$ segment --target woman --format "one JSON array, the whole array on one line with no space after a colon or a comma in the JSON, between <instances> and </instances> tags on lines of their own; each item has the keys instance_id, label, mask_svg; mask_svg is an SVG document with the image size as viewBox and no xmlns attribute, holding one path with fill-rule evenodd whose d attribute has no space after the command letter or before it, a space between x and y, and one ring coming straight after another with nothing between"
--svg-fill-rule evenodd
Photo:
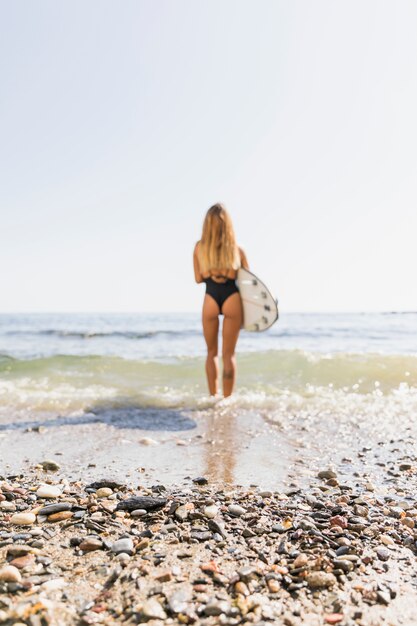
<instances>
[{"instance_id":1,"label":"woman","mask_svg":"<svg viewBox=\"0 0 417 626\"><path fill-rule=\"evenodd\" d=\"M234 387L236 375L235 349L243 318L241 298L235 281L239 267L249 269L246 257L242 249L237 246L231 218L222 204L215 204L208 210L204 222L201 240L197 242L194 251L194 269L196 283L206 282L206 292L203 305L202 319L204 335L207 346L206 373L210 395L218 395L218 346L219 314L224 316L222 335L223 379L223 394L225 398L231 395Z\"/></svg>"}]
</instances>

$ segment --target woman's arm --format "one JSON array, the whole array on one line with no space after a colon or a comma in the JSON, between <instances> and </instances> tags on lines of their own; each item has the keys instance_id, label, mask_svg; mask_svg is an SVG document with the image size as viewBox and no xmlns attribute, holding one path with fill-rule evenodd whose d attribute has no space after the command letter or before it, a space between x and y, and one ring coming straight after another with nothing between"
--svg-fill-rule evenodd
<instances>
[{"instance_id":1,"label":"woman's arm","mask_svg":"<svg viewBox=\"0 0 417 626\"><path fill-rule=\"evenodd\" d=\"M239 248L240 257L241 261L241 265L243 269L249 270L249 267L246 255L242 248Z\"/></svg>"},{"instance_id":2,"label":"woman's arm","mask_svg":"<svg viewBox=\"0 0 417 626\"><path fill-rule=\"evenodd\" d=\"M197 253L199 242L197 242L194 249L193 258L193 262L195 279L196 283L202 283L204 279L200 271Z\"/></svg>"}]
</instances>

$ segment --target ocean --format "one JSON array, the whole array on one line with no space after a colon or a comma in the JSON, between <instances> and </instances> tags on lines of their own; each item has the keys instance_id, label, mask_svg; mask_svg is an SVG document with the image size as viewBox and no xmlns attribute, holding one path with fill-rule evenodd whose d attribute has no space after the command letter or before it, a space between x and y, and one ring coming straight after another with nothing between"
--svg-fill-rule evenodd
<instances>
[{"instance_id":1,"label":"ocean","mask_svg":"<svg viewBox=\"0 0 417 626\"><path fill-rule=\"evenodd\" d=\"M208 402L204 370L205 347L199 314L0 314L0 406L9 412L53 410L58 411L83 410L95 403L135 403L148 406L194 408ZM290 313L282 316L272 329L263 333L241 332L238 344L238 384L234 402L246 407L250 403L271 408L276 404L281 408L283 399L304 400L327 403L332 394L356 405L360 396L379 398L383 396L411 398L417 389L417 313L300 314Z\"/></svg>"}]
</instances>

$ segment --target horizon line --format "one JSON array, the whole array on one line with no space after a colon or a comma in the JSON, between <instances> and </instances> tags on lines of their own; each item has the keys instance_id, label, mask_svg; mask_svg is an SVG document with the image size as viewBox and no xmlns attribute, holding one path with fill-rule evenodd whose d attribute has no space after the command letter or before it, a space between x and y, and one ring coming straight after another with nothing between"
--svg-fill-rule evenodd
<instances>
[{"instance_id":1,"label":"horizon line","mask_svg":"<svg viewBox=\"0 0 417 626\"><path fill-rule=\"evenodd\" d=\"M97 310L85 311L81 310L71 311L66 310L12 311L0 311L0 315L94 315L100 314L103 315L159 315L163 314L174 315L188 315L201 313L201 310L175 311L158 310L152 311L145 311L131 310L123 311ZM280 315L285 314L312 315L327 314L417 314L417 309L399 309L359 310L313 310L309 311L291 310L280 311Z\"/></svg>"}]
</instances>

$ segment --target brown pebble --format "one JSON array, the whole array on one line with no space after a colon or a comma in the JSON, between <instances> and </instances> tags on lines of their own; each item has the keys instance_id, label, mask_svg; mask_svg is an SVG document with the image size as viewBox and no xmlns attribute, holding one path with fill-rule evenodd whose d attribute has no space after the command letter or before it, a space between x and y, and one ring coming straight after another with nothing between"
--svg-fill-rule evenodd
<instances>
[{"instance_id":1,"label":"brown pebble","mask_svg":"<svg viewBox=\"0 0 417 626\"><path fill-rule=\"evenodd\" d=\"M324 617L326 623L329 624L337 624L341 622L344 618L344 615L340 613L334 613L330 614L325 614Z\"/></svg>"},{"instance_id":2,"label":"brown pebble","mask_svg":"<svg viewBox=\"0 0 417 626\"><path fill-rule=\"evenodd\" d=\"M293 568L297 568L304 567L306 566L309 560L308 555L302 553L298 555L293 563Z\"/></svg>"},{"instance_id":3,"label":"brown pebble","mask_svg":"<svg viewBox=\"0 0 417 626\"><path fill-rule=\"evenodd\" d=\"M280 591L280 584L278 580L270 578L272 579L268 579L267 583L268 589L271 593L276 593Z\"/></svg>"},{"instance_id":4,"label":"brown pebble","mask_svg":"<svg viewBox=\"0 0 417 626\"><path fill-rule=\"evenodd\" d=\"M347 528L347 520L344 516L337 515L330 518L330 525L333 526L338 526L343 529Z\"/></svg>"},{"instance_id":5,"label":"brown pebble","mask_svg":"<svg viewBox=\"0 0 417 626\"><path fill-rule=\"evenodd\" d=\"M314 588L324 588L333 587L337 582L336 578L333 574L320 571L311 572L311 573L307 575L306 580L309 587Z\"/></svg>"},{"instance_id":6,"label":"brown pebble","mask_svg":"<svg viewBox=\"0 0 417 626\"><path fill-rule=\"evenodd\" d=\"M405 517L400 520L400 522L401 524L411 529L415 528L415 524L414 520L408 517Z\"/></svg>"},{"instance_id":7,"label":"brown pebble","mask_svg":"<svg viewBox=\"0 0 417 626\"><path fill-rule=\"evenodd\" d=\"M238 594L240 594L246 597L250 595L250 593L248 588L246 584L242 581L238 581L235 585L235 592Z\"/></svg>"},{"instance_id":8,"label":"brown pebble","mask_svg":"<svg viewBox=\"0 0 417 626\"><path fill-rule=\"evenodd\" d=\"M169 571L165 571L156 575L155 578L158 581L162 583L163 582L168 582L172 580L172 573Z\"/></svg>"},{"instance_id":9,"label":"brown pebble","mask_svg":"<svg viewBox=\"0 0 417 626\"><path fill-rule=\"evenodd\" d=\"M91 538L90 539L86 539L81 542L79 546L79 547L82 551L87 552L102 549L103 545L100 539Z\"/></svg>"},{"instance_id":10,"label":"brown pebble","mask_svg":"<svg viewBox=\"0 0 417 626\"><path fill-rule=\"evenodd\" d=\"M69 511L62 511L60 512L54 513L48 516L47 521L50 522L57 522L65 520L70 518L73 516L73 512Z\"/></svg>"},{"instance_id":11,"label":"brown pebble","mask_svg":"<svg viewBox=\"0 0 417 626\"><path fill-rule=\"evenodd\" d=\"M14 559L10 562L10 566L11 565L18 568L19 569L23 569L28 566L34 563L36 557L32 554L26 554L26 555L18 557Z\"/></svg>"}]
</instances>

